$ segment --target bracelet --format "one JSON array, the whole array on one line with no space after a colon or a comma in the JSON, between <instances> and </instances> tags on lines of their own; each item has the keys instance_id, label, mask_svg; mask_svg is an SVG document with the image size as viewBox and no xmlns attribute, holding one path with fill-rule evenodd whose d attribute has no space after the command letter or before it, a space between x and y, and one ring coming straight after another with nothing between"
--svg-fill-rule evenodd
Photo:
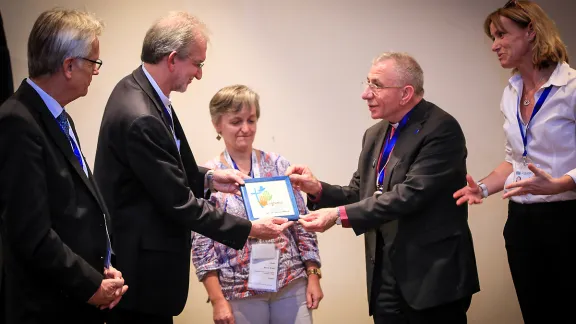
<instances>
[{"instance_id":1,"label":"bracelet","mask_svg":"<svg viewBox=\"0 0 576 324\"><path fill-rule=\"evenodd\" d=\"M312 269L307 269L307 276L313 275L317 275L320 280L322 278L322 274L320 269L318 268L310 268Z\"/></svg>"},{"instance_id":2,"label":"bracelet","mask_svg":"<svg viewBox=\"0 0 576 324\"><path fill-rule=\"evenodd\" d=\"M488 189L486 185L480 181L476 183L481 190L481 194L482 198L487 198L489 195Z\"/></svg>"}]
</instances>

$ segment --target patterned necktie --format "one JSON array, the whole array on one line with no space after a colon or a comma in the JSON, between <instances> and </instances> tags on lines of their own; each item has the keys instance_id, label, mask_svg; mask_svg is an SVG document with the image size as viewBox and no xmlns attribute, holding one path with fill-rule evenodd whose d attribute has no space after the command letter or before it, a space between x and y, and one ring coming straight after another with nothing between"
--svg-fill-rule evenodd
<instances>
[{"instance_id":1,"label":"patterned necktie","mask_svg":"<svg viewBox=\"0 0 576 324\"><path fill-rule=\"evenodd\" d=\"M168 117L170 124L171 131L173 132L174 136L175 136L174 122L173 119L173 108L171 104L168 107L170 108L166 110L168 115Z\"/></svg>"},{"instance_id":2,"label":"patterned necktie","mask_svg":"<svg viewBox=\"0 0 576 324\"><path fill-rule=\"evenodd\" d=\"M166 117L168 118L169 122L169 127L171 131L177 146L178 151L180 152L180 141L177 137L175 133L175 129L173 115L174 113L173 108L171 104L168 105L169 109L166 109L165 107Z\"/></svg>"},{"instance_id":3,"label":"patterned necktie","mask_svg":"<svg viewBox=\"0 0 576 324\"><path fill-rule=\"evenodd\" d=\"M68 139L71 144L73 151L74 154L78 160L80 164L81 168L83 168L84 167L82 158L78 147L70 135L70 125L65 112L64 109L62 112L56 119L61 129L64 133Z\"/></svg>"},{"instance_id":4,"label":"patterned necktie","mask_svg":"<svg viewBox=\"0 0 576 324\"><path fill-rule=\"evenodd\" d=\"M61 129L64 133L68 139L71 144L73 151L74 155L75 155L79 162L81 167L84 168L83 161L78 147L70 135L70 125L66 115L65 111L62 112L56 119ZM105 219L106 231L107 238L106 255L104 261L104 265L107 269L110 265L111 257L111 245L108 232L108 228Z\"/></svg>"}]
</instances>

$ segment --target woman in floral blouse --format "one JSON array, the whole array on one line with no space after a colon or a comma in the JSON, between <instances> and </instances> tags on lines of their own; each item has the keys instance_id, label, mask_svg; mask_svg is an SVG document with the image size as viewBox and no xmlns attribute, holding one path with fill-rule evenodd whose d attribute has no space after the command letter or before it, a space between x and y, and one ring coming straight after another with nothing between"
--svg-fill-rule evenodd
<instances>
[{"instance_id":1,"label":"woman in floral blouse","mask_svg":"<svg viewBox=\"0 0 576 324\"><path fill-rule=\"evenodd\" d=\"M320 260L316 235L305 231L297 222L275 239L266 241L250 238L242 250L238 251L198 234L194 233L192 249L194 263L199 280L203 282L212 303L215 323L290 324L305 324L312 323L311 309L316 309L323 296L319 281L320 277ZM210 161L205 166L212 169L223 169L234 168L254 178L284 175L290 163L278 154L257 150L252 147L260 114L259 95L244 85L236 85L224 88L217 92L210 102L210 112L213 124L218 134L217 139L224 138L225 149L222 153ZM277 292L261 291L248 288L249 268L253 244L272 243L279 252L277 283ZM210 200L219 208L239 217L247 218L246 212L241 195L219 193L213 193ZM302 194L295 192L296 200L301 214L308 213Z\"/></svg>"}]
</instances>

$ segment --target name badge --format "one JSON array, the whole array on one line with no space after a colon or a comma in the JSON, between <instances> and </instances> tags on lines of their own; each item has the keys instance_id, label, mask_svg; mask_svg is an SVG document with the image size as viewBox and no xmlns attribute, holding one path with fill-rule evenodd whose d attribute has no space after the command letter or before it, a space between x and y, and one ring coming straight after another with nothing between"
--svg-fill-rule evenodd
<instances>
[{"instance_id":1,"label":"name badge","mask_svg":"<svg viewBox=\"0 0 576 324\"><path fill-rule=\"evenodd\" d=\"M271 243L267 243L263 244L253 244L252 247L249 269L248 288L254 290L271 292L275 292L279 289L277 285L278 279L279 257L280 251Z\"/></svg>"},{"instance_id":2,"label":"name badge","mask_svg":"<svg viewBox=\"0 0 576 324\"><path fill-rule=\"evenodd\" d=\"M533 177L534 173L528 168L528 164L533 162L527 157L523 160L524 161L518 162L514 161L513 166L513 177L512 182L516 182L528 179ZM531 194L527 194L523 196L521 196L527 198L532 195ZM535 164L536 167L540 168L540 164ZM510 191L505 189L505 192Z\"/></svg>"}]
</instances>

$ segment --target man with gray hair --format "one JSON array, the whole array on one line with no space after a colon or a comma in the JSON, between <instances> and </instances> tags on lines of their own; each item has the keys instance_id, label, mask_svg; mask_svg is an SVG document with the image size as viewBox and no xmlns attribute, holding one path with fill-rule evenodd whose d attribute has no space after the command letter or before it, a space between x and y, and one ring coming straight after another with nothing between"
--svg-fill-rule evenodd
<instances>
[{"instance_id":1,"label":"man with gray hair","mask_svg":"<svg viewBox=\"0 0 576 324\"><path fill-rule=\"evenodd\" d=\"M209 170L198 167L170 99L171 91L184 92L194 78L200 81L207 48L208 36L204 24L195 17L185 12L175 12L155 22L146 34L141 52L142 65L118 83L112 93L106 106L100 131L95 164L95 174L111 212L115 239L113 247L117 257L117 264L131 288L117 309L112 312L111 324L120 323L172 323L172 318L183 310L188 294L191 246L191 230L236 249L242 249L249 236L265 239L272 239L292 224L284 219L266 219L253 222L220 211L203 199L206 189L235 193L243 182L244 175L233 170Z\"/></svg>"},{"instance_id":2,"label":"man with gray hair","mask_svg":"<svg viewBox=\"0 0 576 324\"><path fill-rule=\"evenodd\" d=\"M300 222L306 230L323 232L335 224L353 229L356 234L365 236L367 279L369 310L376 324L436 323L451 324L467 323L466 314L472 295L480 290L471 234L468 226L466 205L456 206L453 201L452 193L466 184L466 149L464 135L457 121L450 115L432 103L424 100L423 73L419 64L409 54L390 52L381 55L373 61L362 97L367 103L372 118L381 120L365 132L357 169L348 186L338 186L318 181L307 166L292 166L287 172L293 183L309 194L309 207L313 212L301 218Z\"/></svg>"},{"instance_id":3,"label":"man with gray hair","mask_svg":"<svg viewBox=\"0 0 576 324\"><path fill-rule=\"evenodd\" d=\"M1 315L8 324L37 323L104 323L104 315L100 309L114 307L127 289L121 274L110 265L111 249L107 226L109 222L107 210L90 170L82 153L79 138L71 118L64 109L68 103L86 95L93 76L98 75L100 66L98 37L102 30L101 22L89 14L74 10L56 9L43 12L37 19L30 34L28 44L28 63L29 77L22 82L19 88L0 108L0 228L3 245L5 280L4 294L5 312Z\"/></svg>"}]
</instances>

